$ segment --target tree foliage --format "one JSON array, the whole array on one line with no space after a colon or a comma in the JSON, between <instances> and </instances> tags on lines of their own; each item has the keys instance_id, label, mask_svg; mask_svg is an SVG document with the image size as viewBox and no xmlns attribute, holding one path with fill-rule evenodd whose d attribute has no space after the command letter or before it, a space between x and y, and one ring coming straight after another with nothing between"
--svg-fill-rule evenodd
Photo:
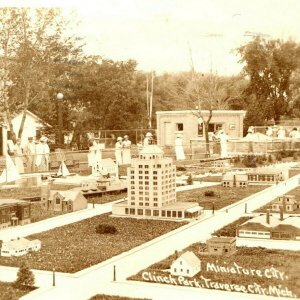
<instances>
[{"instance_id":1,"label":"tree foliage","mask_svg":"<svg viewBox=\"0 0 300 300\"><path fill-rule=\"evenodd\" d=\"M253 121L255 121L255 114L259 113L258 123L262 123L262 119L267 120L274 119L276 123L281 116L287 113L288 109L288 104L290 100L290 81L292 73L299 67L300 57L300 46L293 41L269 40L257 37L250 42L236 50L241 57L240 62L244 64L244 74L250 78L249 84L245 91L246 97L249 97L247 105L250 108L248 113L250 120L253 116Z\"/></svg>"},{"instance_id":2,"label":"tree foliage","mask_svg":"<svg viewBox=\"0 0 300 300\"><path fill-rule=\"evenodd\" d=\"M15 282L15 284L19 286L19 285L32 286L34 285L35 281L34 275L32 271L31 271L27 265L23 264L22 264L19 269L17 274L17 278Z\"/></svg>"}]
</instances>

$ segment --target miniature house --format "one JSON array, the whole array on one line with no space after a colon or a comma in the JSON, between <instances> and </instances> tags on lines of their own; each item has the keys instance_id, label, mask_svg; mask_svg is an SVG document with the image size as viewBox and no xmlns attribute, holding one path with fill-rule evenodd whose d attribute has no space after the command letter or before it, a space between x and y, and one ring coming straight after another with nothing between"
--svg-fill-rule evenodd
<instances>
[{"instance_id":1,"label":"miniature house","mask_svg":"<svg viewBox=\"0 0 300 300\"><path fill-rule=\"evenodd\" d=\"M31 221L31 214L30 205L31 204L26 201L11 199L0 199L0 229L6 228L10 226L13 226L29 224Z\"/></svg>"},{"instance_id":2,"label":"miniature house","mask_svg":"<svg viewBox=\"0 0 300 300\"><path fill-rule=\"evenodd\" d=\"M272 211L279 212L282 208L284 212L292 212L300 208L300 201L298 201L295 199L295 195L284 195L277 198L277 199L272 202Z\"/></svg>"},{"instance_id":3,"label":"miniature house","mask_svg":"<svg viewBox=\"0 0 300 300\"><path fill-rule=\"evenodd\" d=\"M275 227L280 224L281 221L277 218L273 217L268 211L265 215L261 215L248 220L242 224L237 228L237 236L239 237L243 237L260 238L269 239L271 236L270 232L271 228Z\"/></svg>"},{"instance_id":4,"label":"miniature house","mask_svg":"<svg viewBox=\"0 0 300 300\"><path fill-rule=\"evenodd\" d=\"M26 254L31 251L39 251L41 248L41 241L36 239L37 240L30 240L23 238L19 238L17 239L13 239L9 241L2 242L1 252L1 256L8 256L6 257L13 256L21 256Z\"/></svg>"},{"instance_id":5,"label":"miniature house","mask_svg":"<svg viewBox=\"0 0 300 300\"><path fill-rule=\"evenodd\" d=\"M81 210L87 208L87 200L80 191L75 189L62 191L54 190L50 190L50 186L47 182L41 185L41 198L42 208L46 210L65 212L71 212Z\"/></svg>"},{"instance_id":6,"label":"miniature house","mask_svg":"<svg viewBox=\"0 0 300 300\"><path fill-rule=\"evenodd\" d=\"M199 258L192 252L191 251L187 251L181 255L174 261L173 261L171 265L170 270L171 275L179 276L192 277L201 271L201 262Z\"/></svg>"},{"instance_id":7,"label":"miniature house","mask_svg":"<svg viewBox=\"0 0 300 300\"><path fill-rule=\"evenodd\" d=\"M246 174L240 174L228 173L224 173L222 177L222 186L225 187L246 187L248 184L248 175Z\"/></svg>"},{"instance_id":8,"label":"miniature house","mask_svg":"<svg viewBox=\"0 0 300 300\"><path fill-rule=\"evenodd\" d=\"M296 217L290 217L286 219L281 221L278 225L271 229L271 238L274 239L295 240L300 240L300 217L298 216Z\"/></svg>"},{"instance_id":9,"label":"miniature house","mask_svg":"<svg viewBox=\"0 0 300 300\"><path fill-rule=\"evenodd\" d=\"M208 240L207 239L207 244L208 254L211 255L230 255L236 252L236 238L234 237L219 237L215 236Z\"/></svg>"},{"instance_id":10,"label":"miniature house","mask_svg":"<svg viewBox=\"0 0 300 300\"><path fill-rule=\"evenodd\" d=\"M198 217L204 209L196 203L188 202L176 202L176 169L172 162L172 159L164 157L163 151L156 145L150 145L143 148L140 152L138 158L132 159L131 165L127 170L127 180L128 200L113 204L112 213L116 216L126 216L142 218L156 218L179 219Z\"/></svg>"}]
</instances>

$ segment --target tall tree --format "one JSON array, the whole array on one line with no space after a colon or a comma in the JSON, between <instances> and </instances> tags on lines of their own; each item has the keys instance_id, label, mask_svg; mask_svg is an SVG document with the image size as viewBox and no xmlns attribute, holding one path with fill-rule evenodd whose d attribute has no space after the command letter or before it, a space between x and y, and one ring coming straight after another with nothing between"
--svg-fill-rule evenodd
<instances>
[{"instance_id":1,"label":"tall tree","mask_svg":"<svg viewBox=\"0 0 300 300\"><path fill-rule=\"evenodd\" d=\"M0 9L1 25L5 29L7 33L0 43L1 49L4 54L3 67L9 70L14 83L14 87L11 91L9 102L9 109L6 110L7 116L15 112L23 111L23 116L18 136L21 137L26 117L26 109L39 107L42 102L49 102L58 86L58 78L65 75L65 67L71 62L79 58L81 52L78 40L75 36L68 36L64 34L68 22L62 18L59 9L47 8L30 9L26 8ZM47 105L47 116L55 115L55 110L50 111L51 105ZM15 26L16 19L18 26Z\"/></svg>"},{"instance_id":2,"label":"tall tree","mask_svg":"<svg viewBox=\"0 0 300 300\"><path fill-rule=\"evenodd\" d=\"M287 112L290 93L290 82L291 74L296 70L299 65L300 59L300 49L299 45L292 41L288 41L284 42L280 40L267 40L256 36L252 41L244 45L237 49L237 53L241 56L240 62L244 64L244 75L250 77L250 83L245 91L247 96L251 97L249 103L249 113L253 114L257 114L257 107L262 112L264 120L274 119L277 123L280 117ZM255 115L252 119L255 120Z\"/></svg>"},{"instance_id":3,"label":"tall tree","mask_svg":"<svg viewBox=\"0 0 300 300\"><path fill-rule=\"evenodd\" d=\"M204 134L206 146L206 154L210 156L209 135L209 125L213 114L213 110L222 109L227 109L231 100L237 97L232 91L231 87L233 83L226 78L218 76L215 74L204 74L193 71L191 72L182 74L177 80L171 91L171 95L175 98L180 99L187 109L191 109L194 115L198 118L204 129ZM204 112L205 110L209 113Z\"/></svg>"}]
</instances>

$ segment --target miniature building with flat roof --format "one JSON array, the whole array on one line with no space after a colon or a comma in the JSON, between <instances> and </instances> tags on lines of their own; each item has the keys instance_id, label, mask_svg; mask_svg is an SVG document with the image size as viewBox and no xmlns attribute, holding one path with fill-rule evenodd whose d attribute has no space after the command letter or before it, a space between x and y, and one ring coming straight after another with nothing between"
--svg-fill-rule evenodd
<instances>
[{"instance_id":1,"label":"miniature building with flat roof","mask_svg":"<svg viewBox=\"0 0 300 300\"><path fill-rule=\"evenodd\" d=\"M31 214L30 203L26 201L19 200L13 199L0 199L0 229L6 228L10 226L12 226L23 225L31 223Z\"/></svg>"},{"instance_id":2,"label":"miniature building with flat roof","mask_svg":"<svg viewBox=\"0 0 300 300\"><path fill-rule=\"evenodd\" d=\"M222 186L225 187L246 187L248 184L248 176L247 174L229 173L225 173L222 177Z\"/></svg>"},{"instance_id":3,"label":"miniature building with flat roof","mask_svg":"<svg viewBox=\"0 0 300 300\"><path fill-rule=\"evenodd\" d=\"M163 151L156 145L148 145L141 150L137 158L132 159L131 165L127 170L127 182L128 198L127 200L113 205L112 212L114 216L125 216L145 218L161 218L180 219L196 217L200 215L203 210L197 203L187 202L176 202L176 169L172 162L172 159L164 157Z\"/></svg>"},{"instance_id":4,"label":"miniature building with flat roof","mask_svg":"<svg viewBox=\"0 0 300 300\"><path fill-rule=\"evenodd\" d=\"M251 183L258 183L262 184L263 183L265 184L276 183L283 180L283 174L282 170L274 168L258 168L247 172L248 178L248 182Z\"/></svg>"},{"instance_id":5,"label":"miniature building with flat roof","mask_svg":"<svg viewBox=\"0 0 300 300\"><path fill-rule=\"evenodd\" d=\"M208 254L211 255L230 255L236 252L236 238L234 237L220 237L214 236L208 240L207 241L207 246Z\"/></svg>"},{"instance_id":6,"label":"miniature building with flat roof","mask_svg":"<svg viewBox=\"0 0 300 300\"><path fill-rule=\"evenodd\" d=\"M175 260L172 263L170 267L170 271L171 275L178 276L192 277L201 271L201 262L199 258L192 252L191 251L187 251L181 255Z\"/></svg>"},{"instance_id":7,"label":"miniature building with flat roof","mask_svg":"<svg viewBox=\"0 0 300 300\"><path fill-rule=\"evenodd\" d=\"M26 254L31 251L39 251L41 248L41 241L37 239L33 240L29 240L24 238L16 238L18 239L13 239L9 241L3 241L2 243L1 252L1 256L8 256L6 257L13 256L21 256Z\"/></svg>"},{"instance_id":8,"label":"miniature building with flat roof","mask_svg":"<svg viewBox=\"0 0 300 300\"><path fill-rule=\"evenodd\" d=\"M284 196L277 197L272 203L272 211L279 212L282 208L284 212L292 212L300 208L300 200L296 200L296 199L295 195L282 195Z\"/></svg>"}]
</instances>

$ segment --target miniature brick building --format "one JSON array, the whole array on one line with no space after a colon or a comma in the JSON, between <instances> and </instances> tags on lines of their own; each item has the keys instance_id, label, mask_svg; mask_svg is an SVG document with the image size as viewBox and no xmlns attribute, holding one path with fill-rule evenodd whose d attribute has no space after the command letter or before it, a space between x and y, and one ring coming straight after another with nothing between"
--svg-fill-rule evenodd
<instances>
[{"instance_id":1,"label":"miniature brick building","mask_svg":"<svg viewBox=\"0 0 300 300\"><path fill-rule=\"evenodd\" d=\"M284 195L277 198L272 203L272 211L279 212L282 208L284 212L292 212L300 208L300 200L296 200L295 195Z\"/></svg>"},{"instance_id":2,"label":"miniature brick building","mask_svg":"<svg viewBox=\"0 0 300 300\"><path fill-rule=\"evenodd\" d=\"M41 241L37 239L31 241L27 239L23 238L19 238L17 239L13 239L9 241L2 242L1 252L1 256L8 256L6 257L13 256L21 256L26 254L31 251L39 251L41 248Z\"/></svg>"},{"instance_id":3,"label":"miniature brick building","mask_svg":"<svg viewBox=\"0 0 300 300\"><path fill-rule=\"evenodd\" d=\"M179 276L192 277L201 271L201 262L199 258L192 252L191 251L187 251L181 255L174 261L172 263L170 267L170 271L171 275Z\"/></svg>"},{"instance_id":4,"label":"miniature brick building","mask_svg":"<svg viewBox=\"0 0 300 300\"><path fill-rule=\"evenodd\" d=\"M229 255L233 254L236 250L236 238L234 237L217 237L215 236L208 240L207 239L207 244L208 254L211 255Z\"/></svg>"},{"instance_id":5,"label":"miniature brick building","mask_svg":"<svg viewBox=\"0 0 300 300\"><path fill-rule=\"evenodd\" d=\"M228 173L224 173L222 177L222 186L225 187L246 187L248 184L248 175L246 174L240 174Z\"/></svg>"},{"instance_id":6,"label":"miniature brick building","mask_svg":"<svg viewBox=\"0 0 300 300\"><path fill-rule=\"evenodd\" d=\"M58 211L65 212L71 212L81 210L87 208L87 200L79 190L65 190L67 191L50 190L50 186L47 182L41 185L41 196L42 208L46 210Z\"/></svg>"},{"instance_id":7,"label":"miniature brick building","mask_svg":"<svg viewBox=\"0 0 300 300\"><path fill-rule=\"evenodd\" d=\"M257 168L252 171L248 171L247 173L248 177L248 182L251 183L263 183L267 184L271 183L275 183L283 180L283 175L282 171L278 169L262 168Z\"/></svg>"},{"instance_id":8,"label":"miniature brick building","mask_svg":"<svg viewBox=\"0 0 300 300\"><path fill-rule=\"evenodd\" d=\"M31 223L31 219L30 218L31 216L30 203L26 201L11 199L0 199L0 229L2 229L11 226L23 225Z\"/></svg>"},{"instance_id":9,"label":"miniature brick building","mask_svg":"<svg viewBox=\"0 0 300 300\"><path fill-rule=\"evenodd\" d=\"M188 202L176 202L176 168L172 163L172 159L164 157L163 151L156 145L150 145L143 148L140 152L138 158L132 159L131 165L127 170L127 182L128 200L113 205L112 213L116 216L145 217L148 218L162 218L179 219L196 217L200 215L203 208L196 203Z\"/></svg>"}]
</instances>

